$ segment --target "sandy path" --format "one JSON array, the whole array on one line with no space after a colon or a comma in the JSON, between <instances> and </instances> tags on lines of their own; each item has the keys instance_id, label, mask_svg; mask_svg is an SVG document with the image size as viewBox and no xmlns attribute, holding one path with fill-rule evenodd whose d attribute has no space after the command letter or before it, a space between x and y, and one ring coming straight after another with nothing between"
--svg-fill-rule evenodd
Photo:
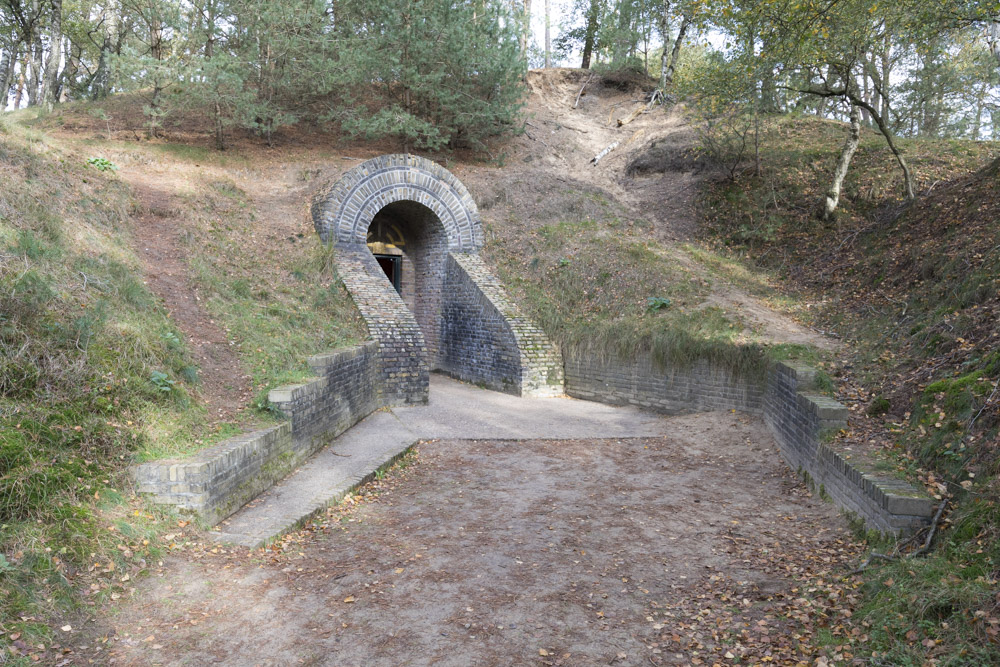
<instances>
[{"instance_id":1,"label":"sandy path","mask_svg":"<svg viewBox=\"0 0 1000 667\"><path fill-rule=\"evenodd\" d=\"M269 561L266 552L213 554L210 545L174 556L114 620L114 635L101 659L115 665L525 665L686 665L700 656L709 662L735 646L722 642L723 627L698 610L707 588L733 596L725 630L735 633L766 626L765 632L790 634L793 627L770 612L769 601L794 589L797 580L759 552L809 562L846 536L844 524L833 507L808 496L780 460L765 426L755 418L715 413L668 419L672 436L657 438L543 441L447 440L421 444L419 459L381 497L312 536L292 541L284 556ZM706 620L695 636L689 627Z\"/></svg>"}]
</instances>

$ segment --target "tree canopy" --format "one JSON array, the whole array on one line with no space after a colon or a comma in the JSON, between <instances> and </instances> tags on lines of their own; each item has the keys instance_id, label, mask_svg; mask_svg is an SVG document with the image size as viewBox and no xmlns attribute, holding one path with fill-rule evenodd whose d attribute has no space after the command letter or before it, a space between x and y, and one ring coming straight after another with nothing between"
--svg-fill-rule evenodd
<instances>
[{"instance_id":1,"label":"tree canopy","mask_svg":"<svg viewBox=\"0 0 1000 667\"><path fill-rule=\"evenodd\" d=\"M509 3L498 0L453 1L445 0L115 0L1 0L0 5L0 85L6 106L52 105L67 99L100 99L114 92L131 92L143 98L149 133L155 135L168 115L183 108L202 110L219 148L224 148L228 129L235 126L254 131L270 143L275 130L304 120L336 122L349 134L370 137L396 136L407 146L436 149L447 145L481 147L489 136L512 130L521 102L525 57L520 45L522 22Z\"/></svg>"}]
</instances>

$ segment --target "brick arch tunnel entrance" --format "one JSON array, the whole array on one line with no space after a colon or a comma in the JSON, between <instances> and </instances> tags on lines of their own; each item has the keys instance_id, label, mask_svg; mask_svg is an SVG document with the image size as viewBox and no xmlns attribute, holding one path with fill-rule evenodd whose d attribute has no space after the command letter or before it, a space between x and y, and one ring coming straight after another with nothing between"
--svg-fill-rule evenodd
<instances>
[{"instance_id":1,"label":"brick arch tunnel entrance","mask_svg":"<svg viewBox=\"0 0 1000 667\"><path fill-rule=\"evenodd\" d=\"M460 379L517 395L553 395L562 394L563 372L561 355L545 334L522 315L478 255L483 237L478 211L470 193L455 176L435 163L417 156L396 154L371 159L346 172L337 183L314 199L312 209L314 224L323 241L333 245L339 273L379 347L383 401L391 405L427 402L430 370L439 370Z\"/></svg>"}]
</instances>

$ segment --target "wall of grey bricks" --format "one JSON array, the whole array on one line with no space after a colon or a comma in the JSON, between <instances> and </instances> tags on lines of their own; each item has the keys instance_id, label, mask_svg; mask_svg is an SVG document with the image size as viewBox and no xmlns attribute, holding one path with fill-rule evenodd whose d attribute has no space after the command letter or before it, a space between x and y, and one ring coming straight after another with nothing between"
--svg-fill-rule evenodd
<instances>
[{"instance_id":1,"label":"wall of grey bricks","mask_svg":"<svg viewBox=\"0 0 1000 667\"><path fill-rule=\"evenodd\" d=\"M291 422L293 441L298 449L311 454L358 421L380 407L378 392L379 370L377 344L373 342L311 357L308 364L317 378L307 383L272 389L267 397L273 407Z\"/></svg>"},{"instance_id":2,"label":"wall of grey bricks","mask_svg":"<svg viewBox=\"0 0 1000 667\"><path fill-rule=\"evenodd\" d=\"M183 460L164 460L142 464L134 470L139 492L150 495L155 502L172 505L197 515L210 524L218 523L275 483L325 444L364 417L380 407L377 385L380 381L377 342L370 343L309 358L309 364L316 377L306 383L274 389L269 394L269 400L289 421L276 426L232 438Z\"/></svg>"},{"instance_id":3,"label":"wall of grey bricks","mask_svg":"<svg viewBox=\"0 0 1000 667\"><path fill-rule=\"evenodd\" d=\"M312 203L314 225L321 238L334 244L339 274L365 320L370 334L379 344L383 398L389 406L422 403L428 400L429 370L442 370L463 380L515 394L539 396L562 394L563 365L558 351L541 330L522 315L477 255L482 243L481 221L472 196L455 176L430 160L410 155L386 155L365 162L351 170ZM402 287L408 301L398 295L365 246L369 226L376 219L391 221L405 238L405 255L413 267L413 284Z\"/></svg>"},{"instance_id":4,"label":"wall of grey bricks","mask_svg":"<svg viewBox=\"0 0 1000 667\"><path fill-rule=\"evenodd\" d=\"M442 342L438 368L463 381L479 383L491 389L512 393L520 393L521 361L517 342L508 323L454 256L449 256L445 281L446 298L442 314L440 338Z\"/></svg>"},{"instance_id":5,"label":"wall of grey bricks","mask_svg":"<svg viewBox=\"0 0 1000 667\"><path fill-rule=\"evenodd\" d=\"M563 394L563 367L560 353L542 332L520 313L497 280L478 255L470 253L451 253L448 259L442 323L442 352L439 368L462 380L479 383L494 389L524 396L553 396Z\"/></svg>"},{"instance_id":6,"label":"wall of grey bricks","mask_svg":"<svg viewBox=\"0 0 1000 667\"><path fill-rule=\"evenodd\" d=\"M928 523L935 509L933 500L905 481L875 472L873 465L865 457L837 451L823 436L846 426L847 408L837 401L815 391L815 370L807 365L794 362L781 362L773 365L769 373L766 391L764 417L790 466L804 474L816 490L826 494L840 506L862 519L869 528L889 533L910 532Z\"/></svg>"},{"instance_id":7,"label":"wall of grey bricks","mask_svg":"<svg viewBox=\"0 0 1000 667\"><path fill-rule=\"evenodd\" d=\"M352 246L340 245L337 249L336 260L339 274L365 321L371 337L377 342L380 380L378 386L384 404L392 406L426 403L428 399L429 377L428 353L423 332L414 315L393 287L366 245Z\"/></svg>"},{"instance_id":8,"label":"wall of grey bricks","mask_svg":"<svg viewBox=\"0 0 1000 667\"><path fill-rule=\"evenodd\" d=\"M763 407L763 389L760 384L745 380L727 369L699 361L687 367L660 367L647 354L632 363L622 363L612 358L585 357L577 354L567 354L565 359L566 375L566 393L574 397L612 404L637 406L668 414L680 414L716 410L737 410L760 415Z\"/></svg>"},{"instance_id":9,"label":"wall of grey bricks","mask_svg":"<svg viewBox=\"0 0 1000 667\"><path fill-rule=\"evenodd\" d=\"M906 482L876 472L866 459L839 452L826 442L828 434L846 425L847 409L836 400L815 391L815 370L797 362L776 362L763 381L737 377L729 371L701 361L686 367L658 367L647 357L634 362L566 355L566 392L574 397L614 404L629 404L669 414L679 414L711 410L737 410L761 415L773 434L784 459L819 492L825 494L839 506L862 519L869 528L889 533L910 532L928 523L935 509L932 499Z\"/></svg>"}]
</instances>

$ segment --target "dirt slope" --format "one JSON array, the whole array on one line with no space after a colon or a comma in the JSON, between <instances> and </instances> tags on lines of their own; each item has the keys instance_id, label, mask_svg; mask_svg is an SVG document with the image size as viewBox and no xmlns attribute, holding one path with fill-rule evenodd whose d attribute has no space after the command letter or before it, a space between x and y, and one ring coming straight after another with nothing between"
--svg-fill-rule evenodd
<instances>
[{"instance_id":1,"label":"dirt slope","mask_svg":"<svg viewBox=\"0 0 1000 667\"><path fill-rule=\"evenodd\" d=\"M700 182L712 176L694 156L696 137L680 108L656 109L619 128L618 122L646 104L641 86L634 82L591 79L574 109L577 96L590 74L573 68L529 71L526 132L508 145L504 168L498 169L463 164L454 169L475 195L485 222L499 229L515 217L530 227L532 222L576 215L579 211L556 209L570 207L552 193L569 188L593 190L621 205L630 217L652 223L651 241L658 242L655 251L662 253L666 261L677 263L711 286L705 305L720 306L737 321L745 322L758 338L766 342L803 344L833 350L837 343L780 313L742 289L714 276L679 244L693 241L699 215L695 207ZM617 147L593 165L592 158L617 141Z\"/></svg>"}]
</instances>

